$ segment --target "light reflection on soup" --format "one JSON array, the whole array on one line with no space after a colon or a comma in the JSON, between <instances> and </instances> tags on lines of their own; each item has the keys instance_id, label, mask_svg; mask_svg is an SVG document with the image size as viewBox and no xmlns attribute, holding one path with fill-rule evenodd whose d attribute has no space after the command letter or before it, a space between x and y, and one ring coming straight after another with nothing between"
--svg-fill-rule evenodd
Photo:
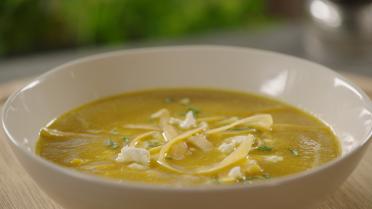
<instances>
[{"instance_id":1,"label":"light reflection on soup","mask_svg":"<svg viewBox=\"0 0 372 209\"><path fill-rule=\"evenodd\" d=\"M123 180L157 184L188 185L246 183L297 173L320 165L333 159L340 155L339 143L332 131L318 119L296 108L275 100L256 95L219 90L203 89L158 89L124 94L99 100L82 106L59 117L40 131L40 138L37 145L37 153L52 162L87 173Z\"/></svg>"}]
</instances>

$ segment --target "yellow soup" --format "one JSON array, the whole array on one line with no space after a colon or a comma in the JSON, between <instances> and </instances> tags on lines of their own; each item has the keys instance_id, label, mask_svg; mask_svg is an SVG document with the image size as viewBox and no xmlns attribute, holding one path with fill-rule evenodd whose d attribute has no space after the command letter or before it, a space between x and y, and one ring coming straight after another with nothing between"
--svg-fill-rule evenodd
<instances>
[{"instance_id":1,"label":"yellow soup","mask_svg":"<svg viewBox=\"0 0 372 209\"><path fill-rule=\"evenodd\" d=\"M82 106L60 116L40 131L40 137L37 147L37 154L57 164L87 173L128 181L136 181L156 184L189 185L247 183L297 173L320 165L340 156L340 147L336 137L329 127L311 115L284 103L263 97L249 94L218 90L200 89L157 89L124 94L99 100Z\"/></svg>"}]
</instances>

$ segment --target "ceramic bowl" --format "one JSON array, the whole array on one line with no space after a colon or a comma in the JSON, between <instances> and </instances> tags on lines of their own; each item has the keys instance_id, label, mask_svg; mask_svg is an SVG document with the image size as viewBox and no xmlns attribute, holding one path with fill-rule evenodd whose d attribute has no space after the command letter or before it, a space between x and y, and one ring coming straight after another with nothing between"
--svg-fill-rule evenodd
<instances>
[{"instance_id":1,"label":"ceramic bowl","mask_svg":"<svg viewBox=\"0 0 372 209\"><path fill-rule=\"evenodd\" d=\"M295 209L311 207L331 193L348 177L355 168L366 150L371 135L372 121L372 107L371 102L364 92L350 81L323 66L285 55L253 49L230 47L204 46L187 46L128 50L107 53L86 58L65 64L35 79L25 87L12 95L4 106L2 118L2 126L8 138L9 143L18 159L29 174L46 193L58 203L67 209L111 209L115 208L134 209L174 209L206 208L223 209L229 208L280 209ZM39 130L50 121L66 111L93 100L120 93L158 87L202 87L237 90L267 95L292 104L314 114L330 126L341 141L343 152L341 157L319 167L297 174L250 185L236 185L212 187L196 187L180 188L172 186L160 186L129 182L120 182L82 173L53 164L35 154L35 145Z\"/></svg>"}]
</instances>

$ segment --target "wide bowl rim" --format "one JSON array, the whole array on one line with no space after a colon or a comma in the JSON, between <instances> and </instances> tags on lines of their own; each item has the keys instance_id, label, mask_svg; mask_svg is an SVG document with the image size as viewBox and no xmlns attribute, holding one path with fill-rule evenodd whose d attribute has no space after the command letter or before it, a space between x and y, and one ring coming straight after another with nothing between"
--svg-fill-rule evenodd
<instances>
[{"instance_id":1,"label":"wide bowl rim","mask_svg":"<svg viewBox=\"0 0 372 209\"><path fill-rule=\"evenodd\" d=\"M209 49L218 50L234 50L249 51L256 54L274 56L283 59L291 60L304 63L327 73L331 76L339 78L346 82L354 91L360 95L361 100L366 108L372 112L372 102L364 91L354 83L338 73L323 65L290 55L255 48L234 46L218 45L175 45L177 46L155 47L150 47L130 49L124 49L101 53L76 59L55 67L31 80L27 85L11 94L3 106L1 114L1 125L7 139L6 141L14 146L24 154L41 165L67 176L71 178L75 178L92 183L126 189L149 190L158 190L174 192L200 192L219 191L243 189L251 189L268 187L272 187L285 184L295 180L307 177L330 168L341 162L365 146L371 141L372 131L372 124L370 125L367 136L355 147L349 152L340 156L335 159L317 167L301 172L286 176L258 182L253 184L244 184L222 185L215 186L213 185L191 186L180 186L157 184L149 184L140 182L122 181L84 173L55 164L22 147L14 138L10 132L5 121L5 115L11 104L22 92L32 87L42 80L46 80L50 76L71 66L92 61L118 56L124 56L129 54L158 53L169 51L205 50Z\"/></svg>"}]
</instances>

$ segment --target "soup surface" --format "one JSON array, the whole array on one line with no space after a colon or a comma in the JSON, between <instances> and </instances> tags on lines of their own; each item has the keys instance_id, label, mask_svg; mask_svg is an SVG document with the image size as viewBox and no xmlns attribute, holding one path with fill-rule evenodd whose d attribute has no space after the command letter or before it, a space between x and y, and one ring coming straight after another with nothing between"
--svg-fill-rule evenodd
<instances>
[{"instance_id":1,"label":"soup surface","mask_svg":"<svg viewBox=\"0 0 372 209\"><path fill-rule=\"evenodd\" d=\"M136 181L157 184L188 185L246 183L297 173L320 165L333 159L340 155L340 147L335 135L327 126L313 116L287 104L257 95L210 89L158 89L129 93L102 99L82 106L60 116L40 131L40 136L37 146L37 154L57 164L87 173L128 181Z\"/></svg>"}]
</instances>

